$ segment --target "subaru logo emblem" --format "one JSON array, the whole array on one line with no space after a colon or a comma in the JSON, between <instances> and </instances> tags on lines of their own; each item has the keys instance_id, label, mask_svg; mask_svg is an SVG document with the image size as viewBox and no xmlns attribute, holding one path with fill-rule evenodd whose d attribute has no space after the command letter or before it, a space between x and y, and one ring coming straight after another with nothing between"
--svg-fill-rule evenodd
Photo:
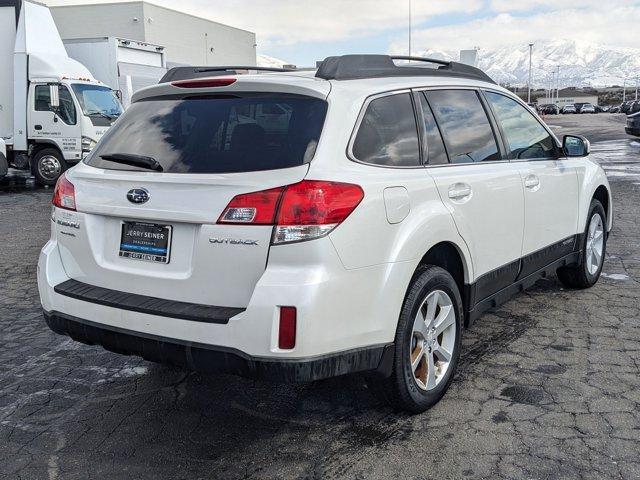
<instances>
[{"instance_id":1,"label":"subaru logo emblem","mask_svg":"<svg viewBox=\"0 0 640 480\"><path fill-rule=\"evenodd\" d=\"M128 191L126 196L129 201L136 204L141 204L146 202L150 199L150 195L148 191L144 188L135 188Z\"/></svg>"}]
</instances>

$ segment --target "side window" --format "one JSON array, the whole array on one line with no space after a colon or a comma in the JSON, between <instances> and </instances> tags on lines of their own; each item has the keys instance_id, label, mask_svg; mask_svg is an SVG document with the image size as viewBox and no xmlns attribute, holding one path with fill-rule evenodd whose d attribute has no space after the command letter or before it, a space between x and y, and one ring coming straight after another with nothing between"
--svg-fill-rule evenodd
<instances>
[{"instance_id":1,"label":"side window","mask_svg":"<svg viewBox=\"0 0 640 480\"><path fill-rule=\"evenodd\" d=\"M372 164L398 167L405 166L420 166L419 144L416 121L411 98L408 93L403 93L381 97L373 100L369 103L355 138L352 150L356 159L363 162Z\"/></svg>"},{"instance_id":2,"label":"side window","mask_svg":"<svg viewBox=\"0 0 640 480\"><path fill-rule=\"evenodd\" d=\"M71 94L65 85L58 85L60 106L55 111L62 121L67 124L72 125L76 125L76 111L74 102ZM48 85L37 85L35 88L34 103L35 103L34 107L36 111L54 111L51 105L49 87Z\"/></svg>"},{"instance_id":3,"label":"side window","mask_svg":"<svg viewBox=\"0 0 640 480\"><path fill-rule=\"evenodd\" d=\"M557 149L553 138L533 115L524 107L512 99L500 94L492 92L484 92L504 133L508 146L510 159L534 159L555 158Z\"/></svg>"},{"instance_id":4,"label":"side window","mask_svg":"<svg viewBox=\"0 0 640 480\"><path fill-rule=\"evenodd\" d=\"M476 91L470 90L434 90L426 92L427 98L442 132L449 155L451 163L462 163L501 160L494 133L483 106Z\"/></svg>"},{"instance_id":5,"label":"side window","mask_svg":"<svg viewBox=\"0 0 640 480\"><path fill-rule=\"evenodd\" d=\"M442 138L431 109L423 93L418 95L424 119L425 145L425 155L426 163L430 165L447 164L448 159Z\"/></svg>"}]
</instances>

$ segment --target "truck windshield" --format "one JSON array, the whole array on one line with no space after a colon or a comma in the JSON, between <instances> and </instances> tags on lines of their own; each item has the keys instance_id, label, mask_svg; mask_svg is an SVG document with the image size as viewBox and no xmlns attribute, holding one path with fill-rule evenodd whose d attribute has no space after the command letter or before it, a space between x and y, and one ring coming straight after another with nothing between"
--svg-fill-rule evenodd
<instances>
[{"instance_id":1,"label":"truck windshield","mask_svg":"<svg viewBox=\"0 0 640 480\"><path fill-rule=\"evenodd\" d=\"M105 86L86 84L73 84L72 87L84 114L89 116L94 115L100 115L112 117L116 117L123 113L122 107L114 92L109 88Z\"/></svg>"},{"instance_id":2,"label":"truck windshield","mask_svg":"<svg viewBox=\"0 0 640 480\"><path fill-rule=\"evenodd\" d=\"M299 95L279 93L248 93L182 98L161 97L134 102L114 126L107 132L85 161L89 165L104 169L142 170L136 166L110 161L111 157L145 156L157 160L165 173L220 173L247 172L285 168L303 165L311 160L320 137L328 104L320 99Z\"/></svg>"}]
</instances>

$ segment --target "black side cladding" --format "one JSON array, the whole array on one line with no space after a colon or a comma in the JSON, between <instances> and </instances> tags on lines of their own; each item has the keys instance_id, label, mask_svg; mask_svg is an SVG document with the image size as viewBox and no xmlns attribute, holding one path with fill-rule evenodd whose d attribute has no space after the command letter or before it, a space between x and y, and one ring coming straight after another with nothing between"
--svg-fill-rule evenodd
<instances>
[{"instance_id":1,"label":"black side cladding","mask_svg":"<svg viewBox=\"0 0 640 480\"><path fill-rule=\"evenodd\" d=\"M320 65L315 77L330 80L343 80L390 77L419 76L444 77L444 76L465 78L469 78L496 84L488 75L478 68L456 62L449 62L437 59L432 59L420 57L377 55L368 55L348 55L327 57ZM415 65L417 62L434 64L437 68L427 68ZM401 65L395 65L394 60L410 61L415 62Z\"/></svg>"}]
</instances>

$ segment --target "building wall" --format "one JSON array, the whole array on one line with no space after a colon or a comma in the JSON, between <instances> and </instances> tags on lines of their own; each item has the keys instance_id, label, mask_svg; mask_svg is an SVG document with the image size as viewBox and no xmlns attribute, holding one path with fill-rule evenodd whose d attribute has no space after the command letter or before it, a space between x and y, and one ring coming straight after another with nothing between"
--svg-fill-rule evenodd
<instances>
[{"instance_id":1,"label":"building wall","mask_svg":"<svg viewBox=\"0 0 640 480\"><path fill-rule=\"evenodd\" d=\"M579 96L559 96L557 103L561 107L568 104L583 103L590 103L594 105L598 105L598 97L594 95L595 96Z\"/></svg>"},{"instance_id":2,"label":"building wall","mask_svg":"<svg viewBox=\"0 0 640 480\"><path fill-rule=\"evenodd\" d=\"M50 7L52 14L60 35L62 39L105 37L111 36L141 41L145 41L144 19L143 4L139 1L129 3L107 4L99 4Z\"/></svg>"},{"instance_id":3,"label":"building wall","mask_svg":"<svg viewBox=\"0 0 640 480\"><path fill-rule=\"evenodd\" d=\"M171 62L195 65L256 65L256 38L254 33L147 3L144 3L145 25L145 36L147 42L158 44L166 47L167 59Z\"/></svg>"},{"instance_id":4,"label":"building wall","mask_svg":"<svg viewBox=\"0 0 640 480\"><path fill-rule=\"evenodd\" d=\"M165 46L167 63L202 65L256 65L256 39L254 33L144 2L134 2L52 7L51 10L62 39L87 38L106 36L123 38Z\"/></svg>"}]
</instances>

